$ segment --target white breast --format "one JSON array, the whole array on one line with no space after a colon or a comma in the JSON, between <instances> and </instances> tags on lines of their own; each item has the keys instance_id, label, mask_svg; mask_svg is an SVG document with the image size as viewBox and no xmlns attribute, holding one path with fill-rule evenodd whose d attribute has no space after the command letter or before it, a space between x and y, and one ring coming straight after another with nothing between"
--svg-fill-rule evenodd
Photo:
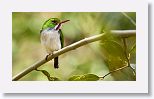
<instances>
[{"instance_id":1,"label":"white breast","mask_svg":"<svg viewBox=\"0 0 154 99\"><path fill-rule=\"evenodd\" d=\"M60 34L58 33L59 32L53 29L49 30L50 29L46 29L42 31L41 34L41 42L45 48L47 52L47 53L51 54L53 51L57 51L57 50L61 49Z\"/></svg>"}]
</instances>

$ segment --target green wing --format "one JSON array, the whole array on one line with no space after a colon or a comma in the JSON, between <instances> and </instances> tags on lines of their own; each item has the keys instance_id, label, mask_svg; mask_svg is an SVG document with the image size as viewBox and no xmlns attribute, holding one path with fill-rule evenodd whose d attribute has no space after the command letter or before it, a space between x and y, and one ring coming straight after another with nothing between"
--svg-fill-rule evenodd
<instances>
[{"instance_id":1,"label":"green wing","mask_svg":"<svg viewBox=\"0 0 154 99\"><path fill-rule=\"evenodd\" d=\"M59 31L60 35L61 47L62 49L64 46L64 37L62 32L61 29Z\"/></svg>"}]
</instances>

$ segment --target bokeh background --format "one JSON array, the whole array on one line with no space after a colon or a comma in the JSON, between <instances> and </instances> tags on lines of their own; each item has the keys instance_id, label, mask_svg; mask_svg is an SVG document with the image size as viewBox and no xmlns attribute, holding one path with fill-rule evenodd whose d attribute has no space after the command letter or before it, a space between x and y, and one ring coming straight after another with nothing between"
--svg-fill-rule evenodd
<instances>
[{"instance_id":1,"label":"bokeh background","mask_svg":"<svg viewBox=\"0 0 154 99\"><path fill-rule=\"evenodd\" d=\"M47 54L40 42L40 30L44 22L48 19L52 17L60 18L62 20L70 19L71 20L62 26L62 31L64 35L65 42L64 47L71 44L84 38L102 33L103 31L114 30L134 30L137 28L130 21L129 19L124 16L121 12L88 12L40 12L42 13L36 12L13 12L12 15L12 55L12 64L13 62L12 71L12 76L14 76L32 64L36 62L46 56ZM62 80L66 80L74 75L79 75L91 73L99 76L103 76L112 70L120 66L123 66L122 62L119 62L119 54L121 50L114 47L111 43L107 43L108 46L106 47L110 49L109 55L107 51L102 50L103 46L100 46L100 42L96 42L83 46L75 50L71 51L59 56L59 69L53 69L53 60L43 65L38 69L43 69L48 71L53 77L56 77ZM134 77L132 77L132 72L130 69L126 68L128 70L120 71L112 75L107 76L104 80L110 81L115 80L134 80ZM45 76L40 72L36 71L32 71L32 72L28 74L24 77L19 80L28 81L41 81L48 80L46 76ZM127 38L128 48L132 48L133 45L136 44L136 37ZM131 56L131 64L136 65L136 49ZM131 17L136 22L136 12L127 12L126 14ZM109 36L105 37L108 39L114 39ZM114 62L109 64L109 60L110 61ZM121 42L119 39L116 41ZM125 60L126 59L120 59Z\"/></svg>"}]
</instances>

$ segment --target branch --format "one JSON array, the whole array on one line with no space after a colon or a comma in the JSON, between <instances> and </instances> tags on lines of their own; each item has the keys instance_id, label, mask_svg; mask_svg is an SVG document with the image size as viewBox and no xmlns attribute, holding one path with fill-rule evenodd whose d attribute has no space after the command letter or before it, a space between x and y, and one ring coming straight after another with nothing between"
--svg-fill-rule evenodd
<instances>
[{"instance_id":1,"label":"branch","mask_svg":"<svg viewBox=\"0 0 154 99\"><path fill-rule=\"evenodd\" d=\"M107 76L113 73L121 70L127 67L128 67L130 66L125 66L120 68L119 68L112 71L111 71L103 76L104 77L100 77L98 78L103 79Z\"/></svg>"},{"instance_id":2,"label":"branch","mask_svg":"<svg viewBox=\"0 0 154 99\"><path fill-rule=\"evenodd\" d=\"M111 33L115 35L119 36L123 38L127 38L131 36L136 36L136 30L111 30Z\"/></svg>"},{"instance_id":3,"label":"branch","mask_svg":"<svg viewBox=\"0 0 154 99\"><path fill-rule=\"evenodd\" d=\"M101 40L102 38L106 33L102 33L102 34L97 35L83 39L77 42L67 46L55 52L51 55L49 55L47 60L44 58L30 66L18 74L13 77L12 81L16 81L23 77L32 71L35 70L42 65L56 57L62 54L75 49L90 43ZM136 30L114 30L112 31L111 32L111 33L116 35L121 36L126 35L128 38L128 36L132 36L136 35Z\"/></svg>"}]
</instances>

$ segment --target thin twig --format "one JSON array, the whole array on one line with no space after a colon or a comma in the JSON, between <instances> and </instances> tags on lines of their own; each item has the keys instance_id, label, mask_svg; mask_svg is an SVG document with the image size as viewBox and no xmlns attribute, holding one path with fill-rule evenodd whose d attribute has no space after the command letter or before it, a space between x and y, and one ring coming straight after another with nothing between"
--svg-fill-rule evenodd
<instances>
[{"instance_id":1,"label":"thin twig","mask_svg":"<svg viewBox=\"0 0 154 99\"><path fill-rule=\"evenodd\" d=\"M128 57L127 50L126 38L122 38L124 45L124 53L127 60L128 66L130 66L130 62Z\"/></svg>"},{"instance_id":2,"label":"thin twig","mask_svg":"<svg viewBox=\"0 0 154 99\"><path fill-rule=\"evenodd\" d=\"M120 12L127 18L128 18L133 25L136 26L136 22L129 16L124 12Z\"/></svg>"},{"instance_id":3,"label":"thin twig","mask_svg":"<svg viewBox=\"0 0 154 99\"><path fill-rule=\"evenodd\" d=\"M128 53L126 41L126 38L122 38L124 45L124 50L125 56L127 60L128 66L129 67L132 69L134 75L136 75L136 73L134 69L130 66L130 58L129 60L130 55Z\"/></svg>"},{"instance_id":4,"label":"thin twig","mask_svg":"<svg viewBox=\"0 0 154 99\"><path fill-rule=\"evenodd\" d=\"M104 79L104 78L112 73L116 72L123 69L127 67L128 67L130 66L126 66L119 68L112 71L111 71L103 76L104 77L99 77L100 79Z\"/></svg>"},{"instance_id":5,"label":"thin twig","mask_svg":"<svg viewBox=\"0 0 154 99\"><path fill-rule=\"evenodd\" d=\"M105 33L97 35L87 38L83 39L77 42L65 47L61 49L56 52L55 52L51 55L49 55L47 60L44 58L30 66L21 72L14 76L12 80L15 81L16 81L23 77L32 71L35 70L42 65L56 57L62 54L75 49L90 43L101 40L102 38L105 34ZM128 36L134 36L136 33L136 31L134 30L132 30L131 35ZM124 32L121 32L117 33L116 31L115 35L121 36L121 34L122 36ZM122 30L120 31L125 31L127 32L127 30ZM112 33L112 31L110 32ZM113 33L114 35L114 31ZM125 34L127 35L129 34Z\"/></svg>"}]
</instances>

